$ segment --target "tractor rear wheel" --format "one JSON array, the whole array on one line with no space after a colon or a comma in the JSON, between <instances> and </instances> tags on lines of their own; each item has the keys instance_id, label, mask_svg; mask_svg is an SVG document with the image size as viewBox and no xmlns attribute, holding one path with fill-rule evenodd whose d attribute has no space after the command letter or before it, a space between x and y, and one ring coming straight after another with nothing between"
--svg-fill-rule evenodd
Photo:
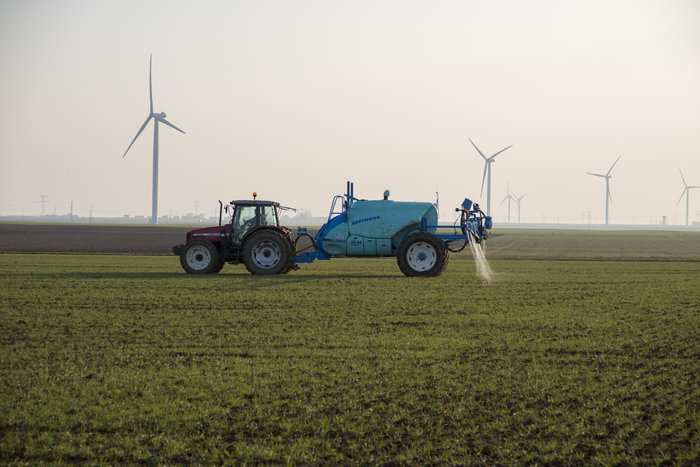
<instances>
[{"instance_id":1,"label":"tractor rear wheel","mask_svg":"<svg viewBox=\"0 0 700 467\"><path fill-rule=\"evenodd\" d=\"M251 274L263 274L268 275L279 274L283 274L289 271L292 267L291 261L293 252L287 237L281 233L274 230L263 230L247 238L243 247L243 261L246 268Z\"/></svg>"},{"instance_id":2,"label":"tractor rear wheel","mask_svg":"<svg viewBox=\"0 0 700 467\"><path fill-rule=\"evenodd\" d=\"M405 238L399 246L397 253L397 262L400 269L407 277L432 277L439 276L443 272L447 265L449 260L449 253L443 242L434 235L426 232L418 232Z\"/></svg>"},{"instance_id":3,"label":"tractor rear wheel","mask_svg":"<svg viewBox=\"0 0 700 467\"><path fill-rule=\"evenodd\" d=\"M180 261L183 268L187 273L194 274L206 274L217 273L223 268L223 263L219 258L218 252L215 246L209 241L199 238L188 242L183 248L180 257Z\"/></svg>"}]
</instances>

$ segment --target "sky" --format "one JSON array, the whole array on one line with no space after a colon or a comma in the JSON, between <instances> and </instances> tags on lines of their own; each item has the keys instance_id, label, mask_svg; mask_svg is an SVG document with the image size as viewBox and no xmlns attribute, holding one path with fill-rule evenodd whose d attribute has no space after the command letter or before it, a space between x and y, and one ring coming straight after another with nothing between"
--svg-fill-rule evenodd
<instances>
[{"instance_id":1,"label":"sky","mask_svg":"<svg viewBox=\"0 0 700 467\"><path fill-rule=\"evenodd\" d=\"M605 223L605 180L585 173L605 174L621 154L611 174L611 224L656 223L665 215L669 224L685 224L684 184L700 186L700 2L693 0L492 1L352 0L181 1L1 0L0 5L0 215L40 215L42 194L46 214L73 214L92 217L150 216L152 198L153 122L122 157L149 113L149 61L152 53L153 108L186 134L160 124L158 216L196 213L218 217L218 200L249 199L253 195L326 217L334 195L345 193L346 181L353 181L358 198L380 199L387 188L395 201L435 201L439 191L441 220L454 220L454 209L467 197L487 209L487 186L482 187L485 163L469 139L488 157L506 147L492 165L491 213L495 224L508 221L508 190L520 197L522 222L581 223ZM700 221L700 188L690 191L690 221ZM511 203L511 222L517 222L516 205Z\"/></svg>"}]
</instances>

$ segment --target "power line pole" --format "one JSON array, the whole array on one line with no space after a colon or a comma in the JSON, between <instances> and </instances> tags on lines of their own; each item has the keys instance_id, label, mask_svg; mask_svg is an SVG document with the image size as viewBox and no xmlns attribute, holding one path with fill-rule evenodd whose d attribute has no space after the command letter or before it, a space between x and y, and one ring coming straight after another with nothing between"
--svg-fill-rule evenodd
<instances>
[{"instance_id":1,"label":"power line pole","mask_svg":"<svg viewBox=\"0 0 700 467\"><path fill-rule=\"evenodd\" d=\"M41 205L41 209L40 216L43 217L45 216L45 205L46 201L45 199L47 195L41 195L39 196L43 199L40 201Z\"/></svg>"}]
</instances>

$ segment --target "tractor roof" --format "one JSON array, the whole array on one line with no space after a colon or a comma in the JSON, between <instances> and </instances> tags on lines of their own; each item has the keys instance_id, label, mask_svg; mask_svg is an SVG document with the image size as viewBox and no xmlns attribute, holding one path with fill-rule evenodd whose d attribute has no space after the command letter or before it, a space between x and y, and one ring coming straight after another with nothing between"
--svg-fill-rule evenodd
<instances>
[{"instance_id":1,"label":"tractor roof","mask_svg":"<svg viewBox=\"0 0 700 467\"><path fill-rule=\"evenodd\" d=\"M235 200L230 202L230 204L235 205L253 205L274 206L279 206L279 202L260 200Z\"/></svg>"}]
</instances>

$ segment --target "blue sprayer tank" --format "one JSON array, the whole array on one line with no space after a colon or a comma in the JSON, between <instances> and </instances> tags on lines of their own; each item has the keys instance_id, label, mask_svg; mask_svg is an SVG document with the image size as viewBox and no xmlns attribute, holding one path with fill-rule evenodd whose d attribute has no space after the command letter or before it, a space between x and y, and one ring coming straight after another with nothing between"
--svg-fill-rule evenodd
<instances>
[{"instance_id":1,"label":"blue sprayer tank","mask_svg":"<svg viewBox=\"0 0 700 467\"><path fill-rule=\"evenodd\" d=\"M438 218L437 209L432 203L422 202L402 202L385 199L383 200L355 200L346 211L330 218L329 222L322 227L315 239L319 249L331 256L390 256L409 231L419 227L424 218L429 226L436 226ZM436 227L426 229L431 233L435 233Z\"/></svg>"},{"instance_id":2,"label":"blue sprayer tank","mask_svg":"<svg viewBox=\"0 0 700 467\"><path fill-rule=\"evenodd\" d=\"M313 238L313 246L297 252L292 262L296 264L341 257L395 256L400 269L406 276L419 277L433 277L441 274L448 263L450 252L459 252L472 242L481 243L486 240L492 219L484 214L477 205L467 198L457 210L460 217L453 225L438 225L438 210L435 204L424 202L402 202L390 200L388 189L384 194L384 200L360 200L354 197L352 184L348 182L347 194L334 197L328 220ZM296 241L305 236L310 237L305 228L300 227Z\"/></svg>"}]
</instances>

